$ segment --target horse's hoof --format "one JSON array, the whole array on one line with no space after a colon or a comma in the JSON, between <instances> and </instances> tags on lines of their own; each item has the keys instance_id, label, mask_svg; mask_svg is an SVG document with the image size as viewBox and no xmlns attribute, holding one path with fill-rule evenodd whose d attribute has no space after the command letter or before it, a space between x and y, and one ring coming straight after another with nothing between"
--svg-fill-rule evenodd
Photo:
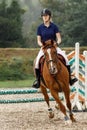
<instances>
[{"instance_id":1,"label":"horse's hoof","mask_svg":"<svg viewBox=\"0 0 87 130\"><path fill-rule=\"evenodd\" d=\"M54 118L54 113L53 112L49 112L49 118Z\"/></svg>"},{"instance_id":2,"label":"horse's hoof","mask_svg":"<svg viewBox=\"0 0 87 130\"><path fill-rule=\"evenodd\" d=\"M65 125L69 125L69 127L72 123L72 121L70 120L66 120L65 123Z\"/></svg>"},{"instance_id":3,"label":"horse's hoof","mask_svg":"<svg viewBox=\"0 0 87 130\"><path fill-rule=\"evenodd\" d=\"M70 118L72 122L76 122L76 119L72 116L74 115L70 115Z\"/></svg>"},{"instance_id":4,"label":"horse's hoof","mask_svg":"<svg viewBox=\"0 0 87 130\"><path fill-rule=\"evenodd\" d=\"M59 107L57 103L55 106L55 107L58 111L59 109Z\"/></svg>"},{"instance_id":5,"label":"horse's hoof","mask_svg":"<svg viewBox=\"0 0 87 130\"><path fill-rule=\"evenodd\" d=\"M76 122L76 119L72 119L72 122Z\"/></svg>"}]
</instances>

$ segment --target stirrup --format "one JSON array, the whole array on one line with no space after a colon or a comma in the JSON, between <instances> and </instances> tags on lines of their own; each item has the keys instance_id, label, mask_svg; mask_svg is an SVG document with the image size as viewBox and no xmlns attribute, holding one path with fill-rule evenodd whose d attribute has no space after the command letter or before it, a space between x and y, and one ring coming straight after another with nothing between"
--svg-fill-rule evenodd
<instances>
[{"instance_id":1,"label":"stirrup","mask_svg":"<svg viewBox=\"0 0 87 130\"><path fill-rule=\"evenodd\" d=\"M71 79L70 81L70 85L72 85L79 80L75 77L76 78Z\"/></svg>"},{"instance_id":2,"label":"stirrup","mask_svg":"<svg viewBox=\"0 0 87 130\"><path fill-rule=\"evenodd\" d=\"M32 87L38 89L39 87L37 79L36 79L33 84Z\"/></svg>"}]
</instances>

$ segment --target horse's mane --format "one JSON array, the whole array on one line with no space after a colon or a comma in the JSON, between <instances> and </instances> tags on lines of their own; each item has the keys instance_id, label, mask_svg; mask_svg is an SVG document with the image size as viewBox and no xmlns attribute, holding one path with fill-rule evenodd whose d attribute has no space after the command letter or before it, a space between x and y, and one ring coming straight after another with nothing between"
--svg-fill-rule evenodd
<instances>
[{"instance_id":1,"label":"horse's mane","mask_svg":"<svg viewBox=\"0 0 87 130\"><path fill-rule=\"evenodd\" d=\"M54 45L54 41L53 40L49 40L45 42L43 42L43 49L48 48L46 49L53 47Z\"/></svg>"}]
</instances>

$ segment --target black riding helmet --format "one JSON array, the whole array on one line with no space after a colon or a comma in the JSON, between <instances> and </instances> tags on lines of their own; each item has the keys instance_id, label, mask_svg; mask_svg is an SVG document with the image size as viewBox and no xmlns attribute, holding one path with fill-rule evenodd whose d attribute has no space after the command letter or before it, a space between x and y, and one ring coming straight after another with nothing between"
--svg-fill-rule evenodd
<instances>
[{"instance_id":1,"label":"black riding helmet","mask_svg":"<svg viewBox=\"0 0 87 130\"><path fill-rule=\"evenodd\" d=\"M51 11L48 9L46 8L42 10L41 13L41 17L45 15L49 15L51 18Z\"/></svg>"}]
</instances>

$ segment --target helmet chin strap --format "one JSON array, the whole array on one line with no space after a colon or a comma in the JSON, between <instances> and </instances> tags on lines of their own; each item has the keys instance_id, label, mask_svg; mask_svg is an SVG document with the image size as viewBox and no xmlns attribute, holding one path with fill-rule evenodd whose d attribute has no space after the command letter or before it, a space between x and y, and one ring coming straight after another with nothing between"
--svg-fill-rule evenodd
<instances>
[{"instance_id":1,"label":"helmet chin strap","mask_svg":"<svg viewBox=\"0 0 87 130\"><path fill-rule=\"evenodd\" d=\"M49 27L50 23L50 21L46 21L45 23L44 21L44 25L48 27Z\"/></svg>"},{"instance_id":2,"label":"helmet chin strap","mask_svg":"<svg viewBox=\"0 0 87 130\"><path fill-rule=\"evenodd\" d=\"M50 22L50 16L48 20L43 23L45 24L49 24Z\"/></svg>"}]
</instances>

